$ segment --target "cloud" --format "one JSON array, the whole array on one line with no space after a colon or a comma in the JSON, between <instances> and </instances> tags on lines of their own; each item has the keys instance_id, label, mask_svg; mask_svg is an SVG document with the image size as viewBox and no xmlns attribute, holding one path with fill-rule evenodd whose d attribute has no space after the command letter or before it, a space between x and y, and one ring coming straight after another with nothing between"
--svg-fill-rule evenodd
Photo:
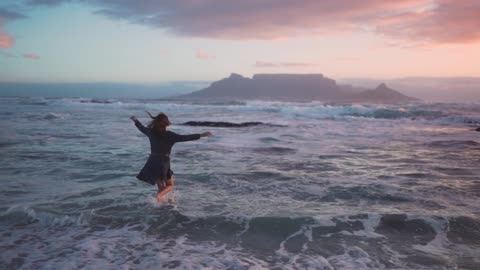
<instances>
[{"instance_id":1,"label":"cloud","mask_svg":"<svg viewBox=\"0 0 480 270\"><path fill-rule=\"evenodd\" d=\"M318 65L314 63L310 63L294 62L281 62L280 65L284 67L293 67L302 68L315 66Z\"/></svg>"},{"instance_id":2,"label":"cloud","mask_svg":"<svg viewBox=\"0 0 480 270\"><path fill-rule=\"evenodd\" d=\"M9 48L13 46L15 42L15 38L8 33L4 30L5 26L9 21L19 19L26 18L26 16L17 12L13 11L3 8L0 7L0 48Z\"/></svg>"},{"instance_id":3,"label":"cloud","mask_svg":"<svg viewBox=\"0 0 480 270\"><path fill-rule=\"evenodd\" d=\"M0 27L0 48L9 48L13 46L15 41L13 37L7 33L6 33L1 30L1 25Z\"/></svg>"},{"instance_id":4,"label":"cloud","mask_svg":"<svg viewBox=\"0 0 480 270\"><path fill-rule=\"evenodd\" d=\"M4 57L11 58L15 58L18 57L14 54L6 52L1 52L0 50L0 54L4 56Z\"/></svg>"},{"instance_id":5,"label":"cloud","mask_svg":"<svg viewBox=\"0 0 480 270\"><path fill-rule=\"evenodd\" d=\"M215 57L204 50L202 49L197 49L195 53L195 56L199 59L210 59Z\"/></svg>"},{"instance_id":6,"label":"cloud","mask_svg":"<svg viewBox=\"0 0 480 270\"><path fill-rule=\"evenodd\" d=\"M27 53L23 54L23 57L27 59L38 60L40 58L37 54L33 53Z\"/></svg>"},{"instance_id":7,"label":"cloud","mask_svg":"<svg viewBox=\"0 0 480 270\"><path fill-rule=\"evenodd\" d=\"M133 23L144 24L163 29L177 35L218 39L263 39L267 40L300 36L322 35L328 33L370 31L392 38L412 42L451 43L474 42L480 40L480 0L397 0L393 1L377 0L343 0L329 1L307 0L246 0L238 1L204 0L193 1L149 0L138 1L132 0L115 1L109 0L76 0L95 6L98 13L113 19L126 20ZM74 0L30 0L31 5L52 5Z\"/></svg>"},{"instance_id":8,"label":"cloud","mask_svg":"<svg viewBox=\"0 0 480 270\"><path fill-rule=\"evenodd\" d=\"M261 61L256 61L256 62L253 66L253 67L260 68L270 68L279 67L279 65L277 63Z\"/></svg>"},{"instance_id":9,"label":"cloud","mask_svg":"<svg viewBox=\"0 0 480 270\"><path fill-rule=\"evenodd\" d=\"M466 43L475 42L480 40L480 1L472 0L437 0L435 5L430 9L404 14L405 18L401 20L386 22L379 27L378 31L387 35L392 36L400 37L407 40L413 40L425 43Z\"/></svg>"},{"instance_id":10,"label":"cloud","mask_svg":"<svg viewBox=\"0 0 480 270\"><path fill-rule=\"evenodd\" d=\"M1 22L5 23L6 21L11 20L27 18L26 16L22 14L15 11L0 7L0 22Z\"/></svg>"},{"instance_id":11,"label":"cloud","mask_svg":"<svg viewBox=\"0 0 480 270\"><path fill-rule=\"evenodd\" d=\"M164 56L169 54L169 50L160 48L158 52L160 53L158 54Z\"/></svg>"},{"instance_id":12,"label":"cloud","mask_svg":"<svg viewBox=\"0 0 480 270\"><path fill-rule=\"evenodd\" d=\"M330 59L336 61L341 61L352 62L361 60L361 58L359 57L353 57L346 56L342 57L335 57Z\"/></svg>"},{"instance_id":13,"label":"cloud","mask_svg":"<svg viewBox=\"0 0 480 270\"><path fill-rule=\"evenodd\" d=\"M279 68L283 67L294 68L303 68L316 66L318 64L313 63L295 62L274 62L260 61L256 61L256 63L252 65L254 66L252 67L259 68Z\"/></svg>"},{"instance_id":14,"label":"cloud","mask_svg":"<svg viewBox=\"0 0 480 270\"><path fill-rule=\"evenodd\" d=\"M29 5L37 5L54 6L60 4L63 2L67 2L64 0L31 0L26 3Z\"/></svg>"},{"instance_id":15,"label":"cloud","mask_svg":"<svg viewBox=\"0 0 480 270\"><path fill-rule=\"evenodd\" d=\"M362 23L361 18L368 18L379 12L386 12L391 9L400 8L420 2L425 2L425 0L399 0L395 1L373 0L356 1L352 0L327 1L307 0L294 1L288 0L266 0L260 1L254 0L232 1L205 0L199 1L118 1L96 0L95 3L101 8L96 12L114 19L125 19L135 23L147 24L156 27L162 28L179 35L225 39L272 39L329 32L341 29L354 29Z\"/></svg>"}]
</instances>

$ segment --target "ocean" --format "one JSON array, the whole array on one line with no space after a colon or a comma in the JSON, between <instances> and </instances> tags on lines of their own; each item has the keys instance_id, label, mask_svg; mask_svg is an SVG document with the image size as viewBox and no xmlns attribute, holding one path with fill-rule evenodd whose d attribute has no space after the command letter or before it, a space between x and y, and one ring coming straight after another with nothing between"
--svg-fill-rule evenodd
<instances>
[{"instance_id":1,"label":"ocean","mask_svg":"<svg viewBox=\"0 0 480 270\"><path fill-rule=\"evenodd\" d=\"M480 104L415 103L400 105L377 105L243 101L199 103L175 100L14 97L1 97L0 102L0 185L0 269L343 269L480 269L480 133L473 130L480 125ZM145 124L148 120L146 109L152 113L166 112L173 123L170 130L183 134L211 131L214 136L196 141L175 144L172 154L172 168L175 173L175 188L166 203L157 203L154 198L157 188L135 179L149 155L149 140L136 129L129 117L134 114ZM258 121L268 124L239 128L198 127L179 125L188 121L224 121L236 123Z\"/></svg>"}]
</instances>

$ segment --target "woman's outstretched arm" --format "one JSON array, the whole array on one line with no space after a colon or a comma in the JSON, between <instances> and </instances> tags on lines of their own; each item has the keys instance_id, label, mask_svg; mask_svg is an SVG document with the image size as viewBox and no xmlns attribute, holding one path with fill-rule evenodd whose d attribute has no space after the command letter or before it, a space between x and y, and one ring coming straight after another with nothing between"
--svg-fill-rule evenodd
<instances>
[{"instance_id":1,"label":"woman's outstretched arm","mask_svg":"<svg viewBox=\"0 0 480 270\"><path fill-rule=\"evenodd\" d=\"M202 137L207 137L212 136L212 134L211 132L207 132L200 134L198 134L182 135L171 132L174 134L174 142L184 142L188 141L197 140L201 138Z\"/></svg>"},{"instance_id":2,"label":"woman's outstretched arm","mask_svg":"<svg viewBox=\"0 0 480 270\"><path fill-rule=\"evenodd\" d=\"M142 125L140 121L134 116L131 116L130 119L134 122L136 127L144 134L147 136L150 136L151 133L150 129L149 129Z\"/></svg>"}]
</instances>

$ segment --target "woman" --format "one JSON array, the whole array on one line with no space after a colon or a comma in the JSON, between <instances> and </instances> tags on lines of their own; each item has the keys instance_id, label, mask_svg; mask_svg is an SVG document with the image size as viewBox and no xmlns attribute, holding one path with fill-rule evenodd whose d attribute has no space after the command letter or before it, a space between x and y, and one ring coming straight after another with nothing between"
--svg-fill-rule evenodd
<instances>
[{"instance_id":1,"label":"woman","mask_svg":"<svg viewBox=\"0 0 480 270\"><path fill-rule=\"evenodd\" d=\"M148 112L147 113L153 119L145 128L135 116L131 116L130 119L134 122L136 127L150 139L151 153L146 163L143 168L137 176L138 179L153 185L157 184L158 188L158 192L156 197L158 201L163 201L164 196L173 189L174 185L173 171L170 168L170 155L172 146L177 142L181 142L197 140L203 137L213 136L209 131L201 134L181 135L175 133L167 130L167 127L171 124L166 114L160 113L154 117Z\"/></svg>"}]
</instances>

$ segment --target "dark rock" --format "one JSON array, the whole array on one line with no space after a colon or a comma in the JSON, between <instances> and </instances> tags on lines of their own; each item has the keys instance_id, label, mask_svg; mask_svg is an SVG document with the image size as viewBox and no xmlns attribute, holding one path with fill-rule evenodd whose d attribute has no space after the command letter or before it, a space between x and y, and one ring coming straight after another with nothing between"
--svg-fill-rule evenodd
<instances>
[{"instance_id":1,"label":"dark rock","mask_svg":"<svg viewBox=\"0 0 480 270\"><path fill-rule=\"evenodd\" d=\"M418 244L425 245L434 239L436 234L435 230L427 223L421 219L407 219L407 216L404 214L392 214L388 215L384 215L381 219L379 224L375 230L375 232L383 235L388 237L389 241L395 242L399 245L409 245Z\"/></svg>"},{"instance_id":2,"label":"dark rock","mask_svg":"<svg viewBox=\"0 0 480 270\"><path fill-rule=\"evenodd\" d=\"M307 224L313 224L313 219L309 218L298 218L276 217L257 217L250 220L248 229L241 237L241 245L248 250L253 250L258 255L263 253L271 256L275 251L279 249L282 242L289 236L298 231ZM292 250L297 250L308 240L305 238L296 239L296 243L291 242L289 248Z\"/></svg>"},{"instance_id":3,"label":"dark rock","mask_svg":"<svg viewBox=\"0 0 480 270\"><path fill-rule=\"evenodd\" d=\"M469 217L463 216L458 217L454 217L449 219L449 230L447 236L448 240L453 243L467 245L480 245L480 221L476 219Z\"/></svg>"}]
</instances>

